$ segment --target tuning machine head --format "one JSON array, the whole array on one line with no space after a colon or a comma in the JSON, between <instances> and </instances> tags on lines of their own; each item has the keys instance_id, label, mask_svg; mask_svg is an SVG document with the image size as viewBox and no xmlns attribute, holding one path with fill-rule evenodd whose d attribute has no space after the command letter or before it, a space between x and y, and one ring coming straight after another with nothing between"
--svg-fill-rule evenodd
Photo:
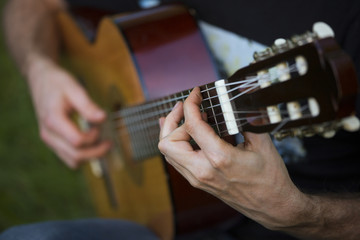
<instances>
[{"instance_id":1,"label":"tuning machine head","mask_svg":"<svg viewBox=\"0 0 360 240\"><path fill-rule=\"evenodd\" d=\"M254 52L253 57L255 62L257 62L261 60L263 60L274 55L274 53L271 48L266 48L266 49L262 51Z\"/></svg>"},{"instance_id":2,"label":"tuning machine head","mask_svg":"<svg viewBox=\"0 0 360 240\"><path fill-rule=\"evenodd\" d=\"M291 40L295 45L299 46L312 42L317 39L318 39L317 34L313 32L308 31L303 34L299 35L294 35L291 39Z\"/></svg>"},{"instance_id":3,"label":"tuning machine head","mask_svg":"<svg viewBox=\"0 0 360 240\"><path fill-rule=\"evenodd\" d=\"M294 47L294 45L292 41L288 39L280 38L279 38L275 40L273 45L272 48L273 52L275 53L279 53L284 52Z\"/></svg>"},{"instance_id":4,"label":"tuning machine head","mask_svg":"<svg viewBox=\"0 0 360 240\"><path fill-rule=\"evenodd\" d=\"M287 137L297 137L302 138L307 137L311 137L315 135L320 135L326 138L330 138L334 136L336 132L335 128L336 129L337 129L336 124L331 123L327 123L325 124L318 125L312 126L308 126L300 128L289 129L281 131L274 133L274 135L275 139L280 141Z\"/></svg>"},{"instance_id":5,"label":"tuning machine head","mask_svg":"<svg viewBox=\"0 0 360 240\"><path fill-rule=\"evenodd\" d=\"M352 116L345 118L340 121L329 122L321 124L299 128L290 129L284 130L274 133L274 139L281 140L287 137L311 137L315 135L319 135L325 138L330 138L334 137L338 129L342 128L349 132L355 132L360 130L360 123L359 119L355 116Z\"/></svg>"},{"instance_id":6,"label":"tuning machine head","mask_svg":"<svg viewBox=\"0 0 360 240\"><path fill-rule=\"evenodd\" d=\"M345 118L341 120L341 124L344 129L345 130L351 132L359 131L360 127L360 123L359 119L355 116L352 116Z\"/></svg>"},{"instance_id":7,"label":"tuning machine head","mask_svg":"<svg viewBox=\"0 0 360 240\"><path fill-rule=\"evenodd\" d=\"M312 32L308 31L303 34L299 35L295 35L289 39L279 38L275 40L273 45L269 48L267 48L263 51L255 52L253 55L254 61L257 62L265 59L269 57L288 50L293 48L297 46L301 46L308 43L315 41L313 40L329 37L333 37L335 36L334 32L329 25L323 22L315 22L313 26Z\"/></svg>"}]
</instances>

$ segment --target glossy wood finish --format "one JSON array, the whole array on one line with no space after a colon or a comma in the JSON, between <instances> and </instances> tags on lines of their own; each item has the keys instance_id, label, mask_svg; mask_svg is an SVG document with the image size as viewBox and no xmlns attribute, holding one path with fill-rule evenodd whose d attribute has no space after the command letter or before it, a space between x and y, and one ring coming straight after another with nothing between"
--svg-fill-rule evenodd
<instances>
[{"instance_id":1,"label":"glossy wood finish","mask_svg":"<svg viewBox=\"0 0 360 240\"><path fill-rule=\"evenodd\" d=\"M126 15L120 15L104 19L100 24L94 38L86 38L69 16L62 14L60 17L69 66L79 79L83 81L90 94L95 98L97 102L111 113L104 135L113 139L116 147L107 157L103 166L103 178L98 178L88 169L87 174L100 216L126 218L148 226L164 239L170 239L174 236L207 227L239 215L232 209L217 199L206 193L191 187L187 181L174 169L162 160L157 149L158 133L157 119L169 112L176 101L163 101L180 97L182 101L189 92L184 90L201 85L204 99L211 97L211 100L204 100L201 108L208 112L209 122L221 137L226 137L228 134L213 82L218 79L209 53L197 28L196 23L187 10L181 6L167 6ZM258 133L275 131L285 135L308 131L322 134L318 129L337 128L341 118L354 114L357 82L352 61L338 46L332 38L297 45L239 70L227 80L231 83L228 88L240 131L249 131ZM258 73L272 69L285 62L289 67L299 55L306 59L307 69L306 74L292 73L288 80L282 81L277 77L272 84L264 88L260 88ZM268 114L265 109L269 106L283 106L290 102L307 102L310 97L316 99L320 110L318 115L311 115L307 109L306 116L291 120L288 109L281 110L281 122L270 123ZM245 87L240 85L250 79L254 80L254 88ZM144 108L147 104L160 103L155 109ZM152 128L147 127L149 120L156 123ZM135 112L135 117L128 117L127 112ZM138 121L142 127L133 130Z\"/></svg>"},{"instance_id":2,"label":"glossy wood finish","mask_svg":"<svg viewBox=\"0 0 360 240\"><path fill-rule=\"evenodd\" d=\"M154 157L138 164L127 158L127 141L118 141L123 137L115 131L116 127L110 116L115 104L129 105L143 102L145 100L136 69L133 64L131 54L124 39L111 19L107 18L102 21L98 30L96 42L92 44L84 37L68 15L60 14L60 18L67 54L67 60L74 74L82 81L93 98L104 108L109 112L109 120L103 131L104 137L112 139L116 146L106 157L106 166L109 172L117 204L116 207L111 206L102 178L96 177L87 165L86 172L91 188L96 206L100 216L105 217L122 218L132 220L148 226L164 239L171 239L174 234L173 215L170 192L167 182L167 176L164 169L163 162L160 156Z\"/></svg>"},{"instance_id":3,"label":"glossy wood finish","mask_svg":"<svg viewBox=\"0 0 360 240\"><path fill-rule=\"evenodd\" d=\"M148 101L162 97L197 86L216 81L218 77L211 58L194 18L190 16L188 10L184 8L161 7L144 14L144 12L132 15L134 20L127 19L116 21L126 38L133 53L133 58L138 70ZM170 179L169 183L171 188L173 203L176 225L176 231L180 234L211 226L234 215L234 211L222 202L208 194L191 187L187 181L174 169L170 165L166 164Z\"/></svg>"},{"instance_id":4,"label":"glossy wood finish","mask_svg":"<svg viewBox=\"0 0 360 240\"><path fill-rule=\"evenodd\" d=\"M217 77L212 61L195 21L183 6L170 6L130 15L120 15L105 19L100 23L94 39L88 39L68 15L62 13L59 17L64 38L67 62L71 70L84 84L93 98L110 113L116 109L130 106L209 82L215 81ZM111 204L103 178L96 177L88 166L86 171L96 205L101 216L106 217L126 218L148 226L164 239L171 239L173 236L211 226L235 215L235 211L209 194L191 187L189 183L171 167L164 163L160 155L136 162L132 157L131 145L126 132L121 129L117 133L112 130L116 128L110 118L103 135L113 139L117 146L106 158L105 167L109 173L116 204Z\"/></svg>"},{"instance_id":5,"label":"glossy wood finish","mask_svg":"<svg viewBox=\"0 0 360 240\"><path fill-rule=\"evenodd\" d=\"M358 91L355 68L350 57L341 49L333 38L322 39L300 46L294 48L244 68L240 69L229 78L229 82L235 82L246 78L246 76L256 76L257 72L270 68L286 60L294 59L298 56L302 56L306 59L308 69L306 74L302 76L294 76L288 81L274 84L266 88L253 91L234 100L235 108L248 111L262 109L268 106L314 97L317 101L319 105L320 111L319 115L286 122L282 125L282 129L295 129L302 126L314 125L326 122L338 121L345 117L352 115L355 111L356 96ZM242 121L242 131L247 131L260 133L267 132L271 132L277 128L278 124L265 124L257 125L248 123L244 116L238 116ZM232 90L236 85L230 87ZM232 94L236 95L239 91Z\"/></svg>"}]
</instances>

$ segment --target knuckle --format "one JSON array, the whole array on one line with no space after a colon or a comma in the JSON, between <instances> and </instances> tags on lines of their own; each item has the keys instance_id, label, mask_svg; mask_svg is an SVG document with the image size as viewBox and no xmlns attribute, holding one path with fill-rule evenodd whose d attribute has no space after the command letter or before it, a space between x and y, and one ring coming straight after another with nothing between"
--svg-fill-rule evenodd
<instances>
[{"instance_id":1,"label":"knuckle","mask_svg":"<svg viewBox=\"0 0 360 240\"><path fill-rule=\"evenodd\" d=\"M158 148L160 151L161 152L167 152L169 148L169 141L165 139L161 139L163 140L160 140L158 144Z\"/></svg>"},{"instance_id":2,"label":"knuckle","mask_svg":"<svg viewBox=\"0 0 360 240\"><path fill-rule=\"evenodd\" d=\"M210 170L198 170L200 171L196 172L196 177L197 181L200 185L204 185L213 181L214 177L214 176Z\"/></svg>"},{"instance_id":3,"label":"knuckle","mask_svg":"<svg viewBox=\"0 0 360 240\"><path fill-rule=\"evenodd\" d=\"M211 155L209 160L211 161L212 166L216 169L220 170L225 169L229 167L230 167L231 161L231 159L223 154L224 153L216 153Z\"/></svg>"}]
</instances>

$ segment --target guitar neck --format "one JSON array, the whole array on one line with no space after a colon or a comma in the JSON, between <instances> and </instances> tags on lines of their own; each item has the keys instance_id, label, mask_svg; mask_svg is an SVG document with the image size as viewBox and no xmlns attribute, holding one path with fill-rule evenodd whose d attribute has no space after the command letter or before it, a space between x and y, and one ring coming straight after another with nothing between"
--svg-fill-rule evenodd
<instances>
[{"instance_id":1,"label":"guitar neck","mask_svg":"<svg viewBox=\"0 0 360 240\"><path fill-rule=\"evenodd\" d=\"M159 130L158 118L167 116L171 111L177 102L181 101L184 102L191 92L191 88L156 100L147 102L143 104L122 109L114 113L114 118L118 124L119 132L127 132L131 140L132 151L135 155L135 159L141 160L150 157L159 153L157 145L160 128ZM199 87L203 98L200 108L201 112L205 112L208 118L208 122L219 136L226 136L230 134L226 129L222 110L220 104L218 95L216 90L215 83L210 83Z\"/></svg>"},{"instance_id":2,"label":"guitar neck","mask_svg":"<svg viewBox=\"0 0 360 240\"><path fill-rule=\"evenodd\" d=\"M244 131L259 133L269 132L279 139L288 136L305 136L315 134L323 134L337 129L341 118L352 115L355 109L356 83L355 71L350 59L336 44L332 38L310 42L269 57L247 67L240 69L226 80L220 80L200 86L203 101L200 106L200 110L206 113L208 122L221 138ZM192 90L187 90L136 106L125 108L117 112L115 117L119 123L120 132L126 132L131 140L132 151L135 159L144 159L159 153L157 148L159 131L158 119L167 115L178 101L184 101ZM344 84L354 86L347 89Z\"/></svg>"}]
</instances>

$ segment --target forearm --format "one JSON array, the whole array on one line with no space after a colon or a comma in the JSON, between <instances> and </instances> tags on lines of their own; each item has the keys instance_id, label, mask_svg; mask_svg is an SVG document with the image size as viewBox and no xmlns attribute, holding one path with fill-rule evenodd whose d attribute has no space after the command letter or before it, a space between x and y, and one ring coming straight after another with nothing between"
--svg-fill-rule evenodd
<instances>
[{"instance_id":1,"label":"forearm","mask_svg":"<svg viewBox=\"0 0 360 240\"><path fill-rule=\"evenodd\" d=\"M327 240L358 239L360 235L360 230L359 226L360 220L360 194L329 194L327 195L305 195L307 200L303 204L302 211L299 211L297 219L290 226L273 228L275 229L283 231L300 238L305 239L325 239Z\"/></svg>"},{"instance_id":2,"label":"forearm","mask_svg":"<svg viewBox=\"0 0 360 240\"><path fill-rule=\"evenodd\" d=\"M10 0L5 8L4 19L6 40L11 54L15 60L21 72L26 76L28 76L34 63L38 64L42 62L38 60L48 60L53 61L57 59L59 44L59 40L56 27L55 17L55 13L59 10L64 8L64 3L60 0Z\"/></svg>"}]
</instances>

